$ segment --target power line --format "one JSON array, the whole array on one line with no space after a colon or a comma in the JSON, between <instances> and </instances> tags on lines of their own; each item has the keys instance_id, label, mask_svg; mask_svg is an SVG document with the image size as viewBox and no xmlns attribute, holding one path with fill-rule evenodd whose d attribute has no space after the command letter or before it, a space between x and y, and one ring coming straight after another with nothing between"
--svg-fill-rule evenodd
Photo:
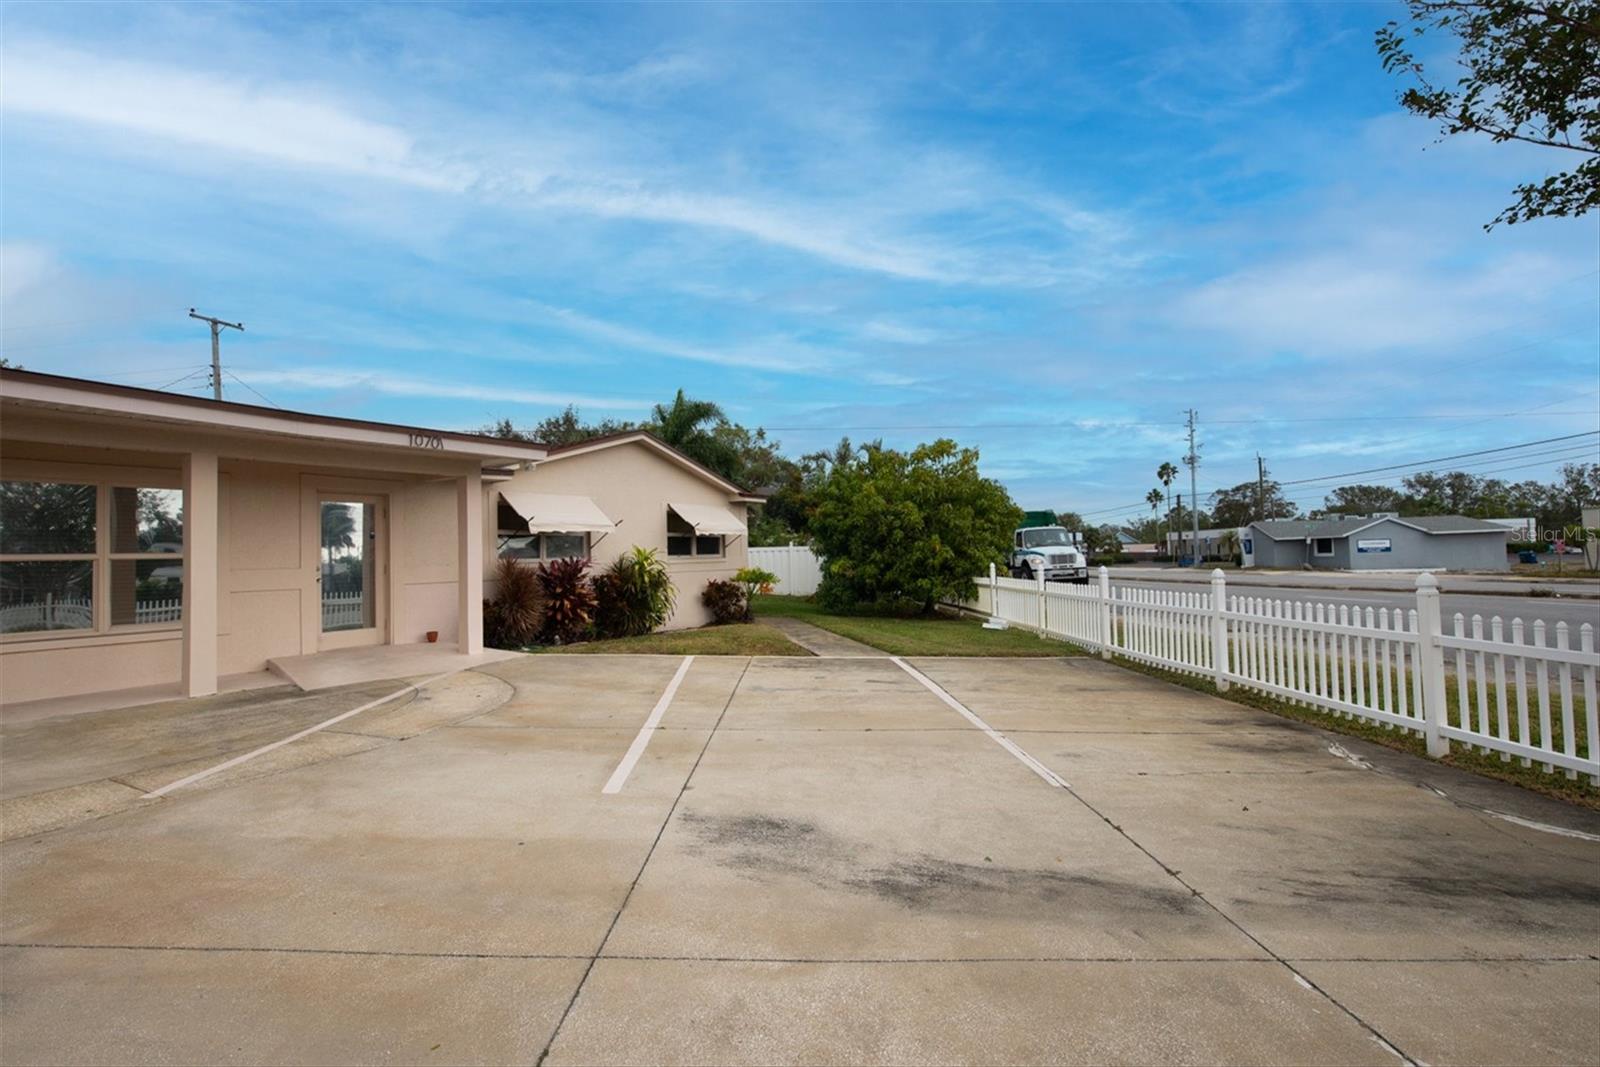
<instances>
[{"instance_id":1,"label":"power line","mask_svg":"<svg viewBox=\"0 0 1600 1067\"><path fill-rule=\"evenodd\" d=\"M230 370L225 369L224 373L237 382L268 405L277 408L281 409L281 405L279 405L246 381Z\"/></svg>"},{"instance_id":2,"label":"power line","mask_svg":"<svg viewBox=\"0 0 1600 1067\"><path fill-rule=\"evenodd\" d=\"M1428 460L1393 465L1279 483L1283 486L1304 484L1312 482L1356 476L1409 467L1419 467L1430 464L1483 455L1516 450L1529 447L1592 436L1600 433L1600 431L1587 431L1579 433L1549 438L1516 445L1456 454Z\"/></svg>"},{"instance_id":3,"label":"power line","mask_svg":"<svg viewBox=\"0 0 1600 1067\"><path fill-rule=\"evenodd\" d=\"M203 373L203 368L191 370L178 378L159 386L152 387L158 391L167 389L188 379L193 378Z\"/></svg>"},{"instance_id":4,"label":"power line","mask_svg":"<svg viewBox=\"0 0 1600 1067\"><path fill-rule=\"evenodd\" d=\"M1600 435L1600 431L1586 431L1581 433L1526 442L1520 444L1392 465L1353 472L1326 475L1280 483L1280 486L1299 485L1333 481L1362 474L1404 469L1421 470L1434 464L1462 458L1521 450L1539 445ZM1079 513L1085 517L1127 510L1144 506L1143 500ZM1214 493L1219 490L1213 489L1207 495Z\"/></svg>"}]
</instances>

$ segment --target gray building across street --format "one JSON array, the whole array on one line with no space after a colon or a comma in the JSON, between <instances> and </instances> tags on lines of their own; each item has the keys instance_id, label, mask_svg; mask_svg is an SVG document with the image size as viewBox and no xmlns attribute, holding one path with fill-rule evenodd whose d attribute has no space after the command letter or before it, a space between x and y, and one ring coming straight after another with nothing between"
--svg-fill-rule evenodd
<instances>
[{"instance_id":1,"label":"gray building across street","mask_svg":"<svg viewBox=\"0 0 1600 1067\"><path fill-rule=\"evenodd\" d=\"M1460 570L1509 570L1506 526L1458 515L1400 517L1391 513L1367 517L1343 516L1312 520L1276 520L1255 522L1239 531L1244 566L1346 570L1439 569Z\"/></svg>"}]
</instances>

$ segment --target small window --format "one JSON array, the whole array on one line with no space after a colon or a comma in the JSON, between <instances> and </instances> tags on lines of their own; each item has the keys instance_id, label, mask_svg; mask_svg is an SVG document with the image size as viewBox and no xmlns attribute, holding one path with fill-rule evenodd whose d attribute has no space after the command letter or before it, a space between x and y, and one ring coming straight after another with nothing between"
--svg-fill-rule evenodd
<instances>
[{"instance_id":1,"label":"small window","mask_svg":"<svg viewBox=\"0 0 1600 1067\"><path fill-rule=\"evenodd\" d=\"M88 630L94 627L93 594L93 564L92 560L58 561L33 560L0 563L0 633L30 633L64 630Z\"/></svg>"},{"instance_id":2,"label":"small window","mask_svg":"<svg viewBox=\"0 0 1600 1067\"><path fill-rule=\"evenodd\" d=\"M115 554L126 553L181 553L183 544L182 505L182 491L174 489L122 487L117 485L110 490L111 510L111 552Z\"/></svg>"},{"instance_id":3,"label":"small window","mask_svg":"<svg viewBox=\"0 0 1600 1067\"><path fill-rule=\"evenodd\" d=\"M696 540L693 527L673 511L669 509L667 515L667 540L668 556L685 557L694 555Z\"/></svg>"},{"instance_id":4,"label":"small window","mask_svg":"<svg viewBox=\"0 0 1600 1067\"><path fill-rule=\"evenodd\" d=\"M181 622L183 571L182 558L166 560L148 559L113 559L110 564L110 604L112 625L142 625Z\"/></svg>"},{"instance_id":5,"label":"small window","mask_svg":"<svg viewBox=\"0 0 1600 1067\"><path fill-rule=\"evenodd\" d=\"M536 561L540 559L540 536L536 534L527 534L507 536L502 533L498 557L504 559L515 559Z\"/></svg>"},{"instance_id":6,"label":"small window","mask_svg":"<svg viewBox=\"0 0 1600 1067\"><path fill-rule=\"evenodd\" d=\"M544 558L548 560L570 558L586 558L588 554L587 535L583 533L567 533L553 532L542 535Z\"/></svg>"},{"instance_id":7,"label":"small window","mask_svg":"<svg viewBox=\"0 0 1600 1067\"><path fill-rule=\"evenodd\" d=\"M0 481L0 554L33 555L92 554L96 553L96 503L97 489L95 485L32 481Z\"/></svg>"},{"instance_id":8,"label":"small window","mask_svg":"<svg viewBox=\"0 0 1600 1067\"><path fill-rule=\"evenodd\" d=\"M668 555L672 557L721 557L724 553L725 538L721 535L699 534L691 524L669 508L667 516L667 541Z\"/></svg>"},{"instance_id":9,"label":"small window","mask_svg":"<svg viewBox=\"0 0 1600 1067\"><path fill-rule=\"evenodd\" d=\"M1314 542L1314 554L1317 556L1330 556L1334 555L1333 538L1316 538Z\"/></svg>"}]
</instances>

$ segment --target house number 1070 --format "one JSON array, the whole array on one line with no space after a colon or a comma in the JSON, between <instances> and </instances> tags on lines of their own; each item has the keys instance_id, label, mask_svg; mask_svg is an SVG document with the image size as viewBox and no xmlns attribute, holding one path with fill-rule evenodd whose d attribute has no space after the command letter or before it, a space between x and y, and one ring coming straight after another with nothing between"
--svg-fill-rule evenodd
<instances>
[{"instance_id":1,"label":"house number 1070","mask_svg":"<svg viewBox=\"0 0 1600 1067\"><path fill-rule=\"evenodd\" d=\"M434 434L411 432L408 434L410 446L418 448L433 449L442 449L442 436Z\"/></svg>"}]
</instances>

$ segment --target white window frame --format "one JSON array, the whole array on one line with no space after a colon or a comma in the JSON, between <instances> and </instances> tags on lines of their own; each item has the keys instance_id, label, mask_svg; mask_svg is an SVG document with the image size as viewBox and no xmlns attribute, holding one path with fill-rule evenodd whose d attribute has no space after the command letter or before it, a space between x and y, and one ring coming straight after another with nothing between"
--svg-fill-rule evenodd
<instances>
[{"instance_id":1,"label":"white window frame","mask_svg":"<svg viewBox=\"0 0 1600 1067\"><path fill-rule=\"evenodd\" d=\"M176 561L185 568L184 579L187 583L187 532L180 552L111 552L112 489L122 488L143 489L174 489L182 491L180 479L174 472L145 470L104 473L112 468L77 468L67 465L26 463L17 465L23 469L0 471L0 481L87 485L95 487L94 551L65 553L0 553L0 563L43 562L91 562L91 627L69 629L0 633L0 643L59 642L132 633L151 633L182 630L181 607L179 619L161 622L112 624L111 619L111 565L113 561ZM187 511L185 500L179 505Z\"/></svg>"},{"instance_id":2,"label":"white window frame","mask_svg":"<svg viewBox=\"0 0 1600 1067\"><path fill-rule=\"evenodd\" d=\"M690 528L690 534L675 533L672 529L672 521L676 513L668 507L666 524L667 548L667 561L722 560L727 558L728 534L701 534L695 531L693 526L680 516L676 518ZM671 549L671 538L689 536L691 552L685 554L672 554ZM715 553L700 553L699 548L699 540L703 537L717 537L719 542L719 550Z\"/></svg>"},{"instance_id":3,"label":"white window frame","mask_svg":"<svg viewBox=\"0 0 1600 1067\"><path fill-rule=\"evenodd\" d=\"M518 562L530 564L548 562L558 559L579 558L592 561L593 540L590 532L580 531L541 531L537 533L525 530L518 531L501 529L497 533L496 559L513 558ZM583 556L549 556L547 536L551 534L570 536L581 536L584 540ZM502 553L506 539L512 538L533 537L538 538L539 552L537 556L505 557Z\"/></svg>"},{"instance_id":4,"label":"white window frame","mask_svg":"<svg viewBox=\"0 0 1600 1067\"><path fill-rule=\"evenodd\" d=\"M1336 554L1334 543L1335 539L1330 537L1324 538L1313 537L1312 542L1312 551L1314 557L1325 558L1332 557ZM1325 541L1328 545L1328 550L1325 552L1320 550L1319 545Z\"/></svg>"}]
</instances>

